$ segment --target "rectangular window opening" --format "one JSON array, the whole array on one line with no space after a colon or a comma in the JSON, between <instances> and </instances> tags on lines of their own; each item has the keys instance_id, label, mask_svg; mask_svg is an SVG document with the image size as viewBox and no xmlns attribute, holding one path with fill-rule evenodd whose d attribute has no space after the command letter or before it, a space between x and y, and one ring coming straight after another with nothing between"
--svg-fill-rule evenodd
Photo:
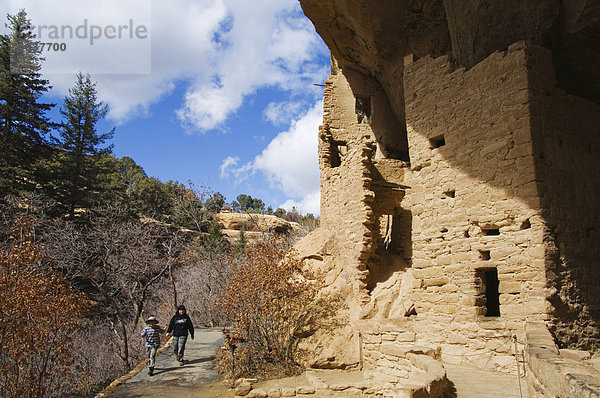
<instances>
[{"instance_id":1,"label":"rectangular window opening","mask_svg":"<svg viewBox=\"0 0 600 398\"><path fill-rule=\"evenodd\" d=\"M444 192L444 195L449 198L455 198L455 190L449 190Z\"/></svg>"},{"instance_id":2,"label":"rectangular window opening","mask_svg":"<svg viewBox=\"0 0 600 398\"><path fill-rule=\"evenodd\" d=\"M485 228L487 229L482 229L482 233L486 236L495 236L500 235L500 233L499 228Z\"/></svg>"},{"instance_id":3,"label":"rectangular window opening","mask_svg":"<svg viewBox=\"0 0 600 398\"><path fill-rule=\"evenodd\" d=\"M329 162L331 167L334 168L339 167L341 164L343 159L347 152L347 145L343 142L331 142L329 146Z\"/></svg>"},{"instance_id":4,"label":"rectangular window opening","mask_svg":"<svg viewBox=\"0 0 600 398\"><path fill-rule=\"evenodd\" d=\"M332 147L330 150L330 166L333 168L339 167L341 164L341 160L339 154L336 147Z\"/></svg>"},{"instance_id":5,"label":"rectangular window opening","mask_svg":"<svg viewBox=\"0 0 600 398\"><path fill-rule=\"evenodd\" d=\"M491 254L489 250L479 250L480 254L480 259L486 261L490 260L491 258Z\"/></svg>"},{"instance_id":6,"label":"rectangular window opening","mask_svg":"<svg viewBox=\"0 0 600 398\"><path fill-rule=\"evenodd\" d=\"M446 145L444 135L439 135L441 136L434 137L430 139L429 140L430 145L431 149L439 148L440 147Z\"/></svg>"},{"instance_id":7,"label":"rectangular window opening","mask_svg":"<svg viewBox=\"0 0 600 398\"><path fill-rule=\"evenodd\" d=\"M356 97L355 107L355 111L357 116L357 121L359 124L365 122L363 123L368 123L370 119L371 115L371 97Z\"/></svg>"},{"instance_id":8,"label":"rectangular window opening","mask_svg":"<svg viewBox=\"0 0 600 398\"><path fill-rule=\"evenodd\" d=\"M497 268L477 269L477 276L481 284L482 289L481 294L485 300L485 304L484 313L486 317L500 317L499 288L499 284Z\"/></svg>"}]
</instances>

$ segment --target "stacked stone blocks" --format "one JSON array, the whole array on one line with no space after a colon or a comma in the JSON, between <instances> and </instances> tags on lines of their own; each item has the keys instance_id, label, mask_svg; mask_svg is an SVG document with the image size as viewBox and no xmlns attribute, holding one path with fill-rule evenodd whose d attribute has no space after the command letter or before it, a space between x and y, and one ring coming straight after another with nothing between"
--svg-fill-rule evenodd
<instances>
[{"instance_id":1,"label":"stacked stone blocks","mask_svg":"<svg viewBox=\"0 0 600 398\"><path fill-rule=\"evenodd\" d=\"M550 322L556 332L575 335L561 319L561 313L581 309L582 320L575 326L587 336L584 345L596 340L598 328L591 319L600 306L600 299L586 298L584 307L577 298L586 293L585 278L597 280L593 270L599 256L588 258L599 249L593 247L599 203L575 202L588 212L567 211L559 200L574 200L585 195L572 195L594 184L567 173L566 161L577 164L576 171L597 170L599 107L579 98L569 97L554 86L551 56L547 50L517 42L504 51L494 53L470 69L456 67L447 56L417 59L409 56L393 81L403 81L404 109L392 111L375 79L356 71L336 69L326 83L323 127L319 131L319 155L321 171L321 227L335 236L323 259L331 291L342 292L348 310L339 312L348 327L336 338L345 361L328 358L330 366L362 366L387 380L402 379L413 371L402 349L415 346L429 347L444 363L473 365L481 369L517 373L517 360L526 343L525 322L530 321ZM571 143L573 125L579 129L579 141ZM304 242L307 258L310 250L325 252ZM588 154L575 155L588 148ZM404 115L401 122L393 115Z\"/></svg>"}]
</instances>

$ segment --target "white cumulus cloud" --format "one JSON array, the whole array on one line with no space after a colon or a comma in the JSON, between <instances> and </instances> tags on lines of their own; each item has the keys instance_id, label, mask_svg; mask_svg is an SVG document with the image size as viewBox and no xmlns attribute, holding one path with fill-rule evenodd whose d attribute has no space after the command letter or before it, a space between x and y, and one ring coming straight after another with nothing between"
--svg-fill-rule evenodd
<instances>
[{"instance_id":1,"label":"white cumulus cloud","mask_svg":"<svg viewBox=\"0 0 600 398\"><path fill-rule=\"evenodd\" d=\"M271 123L276 126L281 126L287 124L298 116L303 109L304 103L300 102L286 101L281 102L270 102L263 112L263 118Z\"/></svg>"},{"instance_id":2,"label":"white cumulus cloud","mask_svg":"<svg viewBox=\"0 0 600 398\"><path fill-rule=\"evenodd\" d=\"M223 162L221 168L221 176L225 178L234 177L238 183L250 174L259 172L266 176L272 186L278 189L291 199L278 206L290 211L293 205L302 212L309 212L319 215L320 183L318 163L318 127L322 122L323 101L317 101L304 115L292 122L290 128L286 131L279 133L257 157L251 162L236 168L239 158L228 156Z\"/></svg>"},{"instance_id":3,"label":"white cumulus cloud","mask_svg":"<svg viewBox=\"0 0 600 398\"><path fill-rule=\"evenodd\" d=\"M239 157L234 157L230 156L223 160L223 161L220 167L220 174L221 178L228 178L231 174L231 169L238 165L239 159Z\"/></svg>"},{"instance_id":4,"label":"white cumulus cloud","mask_svg":"<svg viewBox=\"0 0 600 398\"><path fill-rule=\"evenodd\" d=\"M283 203L279 206L287 211L291 211L294 208L298 209L301 213L306 214L311 213L314 215L320 215L320 192L316 192L306 196L299 201L297 201L290 199Z\"/></svg>"},{"instance_id":5,"label":"white cumulus cloud","mask_svg":"<svg viewBox=\"0 0 600 398\"><path fill-rule=\"evenodd\" d=\"M122 0L103 0L101 8L96 0L0 0L0 8L13 14L22 8L26 9L33 23L56 24L72 23L77 25L86 16L84 3L90 3L89 19L105 25L117 21L140 18L150 10L151 72L143 71L139 74L93 74L101 100L105 101L110 107L109 117L119 124L147 113L150 106L172 91L177 83L184 82L187 88L177 116L188 129L202 131L221 128L243 103L246 97L265 87L274 87L291 92L298 91L313 93L315 99L320 90L312 90L311 84L320 80L327 74L327 68L317 58L327 55L327 50L308 19L302 14L297 0L181 0L170 2L159 0L134 0L148 6L138 8L139 12L131 7L124 7ZM98 51L102 56L94 60L99 71L105 70L118 58L123 63L131 62L148 49L139 47L139 54L128 48L128 54ZM74 67L65 74L48 75L57 96L64 96L74 83ZM77 65L77 59L68 59L69 63Z\"/></svg>"},{"instance_id":6,"label":"white cumulus cloud","mask_svg":"<svg viewBox=\"0 0 600 398\"><path fill-rule=\"evenodd\" d=\"M287 90L304 90L324 75L323 67L312 61L325 50L309 21L301 14L295 1L268 0L248 2L230 0L225 2L231 23L227 25L227 29L221 32L220 40L226 43L225 47L215 50L219 55L210 80L197 80L186 93L184 106L178 112L179 118L188 125L203 130L217 128L241 106L245 97L262 87L272 86Z\"/></svg>"},{"instance_id":7,"label":"white cumulus cloud","mask_svg":"<svg viewBox=\"0 0 600 398\"><path fill-rule=\"evenodd\" d=\"M240 167L237 167L239 162L239 157L228 156L222 163L220 167L220 177L224 179L233 178L236 184L238 184L243 181L247 179L250 175L254 173L253 165L250 162Z\"/></svg>"},{"instance_id":8,"label":"white cumulus cloud","mask_svg":"<svg viewBox=\"0 0 600 398\"><path fill-rule=\"evenodd\" d=\"M293 122L289 130L278 134L253 162L254 169L260 171L267 176L271 183L281 188L284 192L294 196L304 196L319 190L319 175L317 151L318 139L318 127L322 122L322 114L323 104L320 100L304 115L299 119Z\"/></svg>"}]
</instances>

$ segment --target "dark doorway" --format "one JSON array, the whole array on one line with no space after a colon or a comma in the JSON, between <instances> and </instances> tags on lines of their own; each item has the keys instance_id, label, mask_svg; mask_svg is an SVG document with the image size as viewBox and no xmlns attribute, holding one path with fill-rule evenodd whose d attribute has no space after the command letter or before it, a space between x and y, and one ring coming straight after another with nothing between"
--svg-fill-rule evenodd
<instances>
[{"instance_id":1,"label":"dark doorway","mask_svg":"<svg viewBox=\"0 0 600 398\"><path fill-rule=\"evenodd\" d=\"M498 273L496 268L477 269L478 278L482 281L481 286L484 290L482 293L485 298L485 316L490 317L496 317L500 316L499 289Z\"/></svg>"}]
</instances>

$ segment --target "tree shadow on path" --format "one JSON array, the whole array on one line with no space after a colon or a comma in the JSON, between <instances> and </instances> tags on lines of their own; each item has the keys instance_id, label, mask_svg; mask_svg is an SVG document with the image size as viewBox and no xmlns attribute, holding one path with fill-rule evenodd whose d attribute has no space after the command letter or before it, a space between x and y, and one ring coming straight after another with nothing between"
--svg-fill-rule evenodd
<instances>
[{"instance_id":1,"label":"tree shadow on path","mask_svg":"<svg viewBox=\"0 0 600 398\"><path fill-rule=\"evenodd\" d=\"M215 356L211 356L209 357L204 357L191 360L187 361L187 360L185 361L184 366L188 364L194 364L198 363L214 361L216 358Z\"/></svg>"}]
</instances>

